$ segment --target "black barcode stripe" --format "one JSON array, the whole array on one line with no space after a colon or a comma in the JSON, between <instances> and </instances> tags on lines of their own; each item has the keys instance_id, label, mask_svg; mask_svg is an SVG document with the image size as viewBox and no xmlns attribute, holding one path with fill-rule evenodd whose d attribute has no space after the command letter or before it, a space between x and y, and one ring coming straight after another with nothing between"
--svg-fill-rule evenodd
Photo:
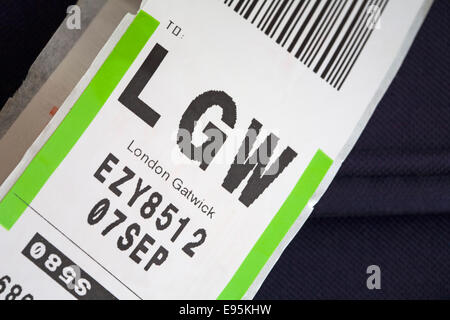
<instances>
[{"instance_id":1,"label":"black barcode stripe","mask_svg":"<svg viewBox=\"0 0 450 320\"><path fill-rule=\"evenodd\" d=\"M261 24L261 20L264 18L264 14L265 14L267 10L267 6L271 6L270 5L272 1L273 0L264 0L264 1L259 9L258 15L259 15L259 21ZM256 15L255 17L255 26L256 24ZM261 14L260 16L259 14L260 12Z\"/></svg>"},{"instance_id":2,"label":"black barcode stripe","mask_svg":"<svg viewBox=\"0 0 450 320\"><path fill-rule=\"evenodd\" d=\"M234 9L235 12L238 12L242 5L244 4L245 0L239 0L235 8Z\"/></svg>"},{"instance_id":3,"label":"black barcode stripe","mask_svg":"<svg viewBox=\"0 0 450 320\"><path fill-rule=\"evenodd\" d=\"M326 80L332 85L334 84L337 77L341 74L343 66L345 65L345 63L355 48L355 44L356 44L360 36L365 28L365 24L366 24L369 17L367 14L363 15L359 18L361 18L351 37L347 43L339 58L339 59L333 68ZM371 5L376 4L379 0L370 0L366 5L365 9L369 8Z\"/></svg>"},{"instance_id":4,"label":"black barcode stripe","mask_svg":"<svg viewBox=\"0 0 450 320\"><path fill-rule=\"evenodd\" d=\"M258 29L260 29L260 27L262 24L266 19L275 2L275 0L271 0L273 1L270 1L269 7L265 11L262 17L257 26Z\"/></svg>"},{"instance_id":5,"label":"black barcode stripe","mask_svg":"<svg viewBox=\"0 0 450 320\"><path fill-rule=\"evenodd\" d=\"M341 2L337 1L332 1L333 5L332 6L328 11L325 17L322 21L316 33L306 49L303 55L300 59L301 61L306 63L311 55L315 48L315 47L320 40L324 33L326 28L329 23L329 19L332 13L335 13L335 9L337 4ZM310 53L307 58L308 59L304 60L305 56L309 53Z\"/></svg>"},{"instance_id":6,"label":"black barcode stripe","mask_svg":"<svg viewBox=\"0 0 450 320\"><path fill-rule=\"evenodd\" d=\"M269 25L265 32L266 35L269 35L276 23L280 17L283 11L287 5L288 4L288 0L283 0L280 6L276 12L275 15Z\"/></svg>"},{"instance_id":7,"label":"black barcode stripe","mask_svg":"<svg viewBox=\"0 0 450 320\"><path fill-rule=\"evenodd\" d=\"M301 8L305 1L306 0L300 0L293 12L290 16L287 23L285 25L276 41L279 45L280 44L293 22L297 13L299 12Z\"/></svg>"},{"instance_id":8,"label":"black barcode stripe","mask_svg":"<svg viewBox=\"0 0 450 320\"><path fill-rule=\"evenodd\" d=\"M365 39L363 44L359 48L359 50L355 58L347 71L341 82L342 75L339 79L338 82L339 84L337 88L339 91L342 87L342 86L349 75L360 55L362 51L370 37L373 32L374 29L372 29L366 28L365 34L369 31L369 33ZM380 17L384 11L389 1L390 0L386 0L383 4L381 10L381 12ZM346 70L347 68L343 69ZM348 60L351 61L351 60L352 59Z\"/></svg>"},{"instance_id":9,"label":"black barcode stripe","mask_svg":"<svg viewBox=\"0 0 450 320\"><path fill-rule=\"evenodd\" d=\"M290 0L288 7L287 7L278 23L273 31L271 35L271 38L273 38L273 37L279 28L281 24L284 20L287 14L291 8L294 3L294 0Z\"/></svg>"},{"instance_id":10,"label":"black barcode stripe","mask_svg":"<svg viewBox=\"0 0 450 320\"><path fill-rule=\"evenodd\" d=\"M319 61L316 65L314 69L314 72L318 72L329 53L334 44L341 32L351 14L358 0L352 0L350 7L347 11L342 21L332 38Z\"/></svg>"},{"instance_id":11,"label":"black barcode stripe","mask_svg":"<svg viewBox=\"0 0 450 320\"><path fill-rule=\"evenodd\" d=\"M355 15L351 23L340 42L337 48L328 63L321 75L322 78L325 78L336 60L351 33L352 32L367 3L367 0L362 0L364 1L360 1L361 5L359 9Z\"/></svg>"},{"instance_id":12,"label":"black barcode stripe","mask_svg":"<svg viewBox=\"0 0 450 320\"><path fill-rule=\"evenodd\" d=\"M267 29L266 28L266 27L271 20L274 14L277 9L278 5L280 4L281 0L277 0L275 3L275 5L272 9L270 13L261 30Z\"/></svg>"},{"instance_id":13,"label":"black barcode stripe","mask_svg":"<svg viewBox=\"0 0 450 320\"><path fill-rule=\"evenodd\" d=\"M329 1L326 1L326 2L315 21L310 29L310 30L305 38L302 43L295 56L297 58L299 58L309 41L315 32L318 31L317 28L318 25L323 18L330 5L333 2Z\"/></svg>"},{"instance_id":14,"label":"black barcode stripe","mask_svg":"<svg viewBox=\"0 0 450 320\"><path fill-rule=\"evenodd\" d=\"M369 29L367 25L368 19L369 21L369 16L367 15L364 20L364 25L358 33L341 67L337 74L339 75L337 79L333 78L331 83L335 88L344 76L347 69L351 64L354 58L356 57L360 47L364 47L365 40L369 35ZM383 5L383 0L375 0L375 5L379 6Z\"/></svg>"},{"instance_id":15,"label":"black barcode stripe","mask_svg":"<svg viewBox=\"0 0 450 320\"><path fill-rule=\"evenodd\" d=\"M261 13L262 9L265 5L267 1L268 0L264 0L261 6L258 10L255 16L252 21L252 24L255 23L256 20L260 13Z\"/></svg>"},{"instance_id":16,"label":"black barcode stripe","mask_svg":"<svg viewBox=\"0 0 450 320\"><path fill-rule=\"evenodd\" d=\"M317 9L322 0L316 0L314 4L312 9L309 12L309 13L295 36L288 49L288 52L292 52L292 51L297 43L299 41L298 40L308 24L313 15Z\"/></svg>"},{"instance_id":17,"label":"black barcode stripe","mask_svg":"<svg viewBox=\"0 0 450 320\"><path fill-rule=\"evenodd\" d=\"M249 8L245 14L244 17L246 19L248 19L251 14L256 6L258 2L258 0L252 0L252 2Z\"/></svg>"},{"instance_id":18,"label":"black barcode stripe","mask_svg":"<svg viewBox=\"0 0 450 320\"><path fill-rule=\"evenodd\" d=\"M248 21L263 33L290 53L308 68L333 87L340 90L351 72L365 47L373 32L373 12L368 9L376 6L378 11L377 16L379 18L390 0L236 0L225 0L224 4Z\"/></svg>"},{"instance_id":19,"label":"black barcode stripe","mask_svg":"<svg viewBox=\"0 0 450 320\"><path fill-rule=\"evenodd\" d=\"M306 10L309 6L311 0L307 0L307 1L299 14L293 25L282 44L282 46L283 48L286 44L292 33L296 27Z\"/></svg>"},{"instance_id":20,"label":"black barcode stripe","mask_svg":"<svg viewBox=\"0 0 450 320\"><path fill-rule=\"evenodd\" d=\"M362 30L364 31L361 37L358 37L356 42L355 40L354 50L351 49L352 53L339 77L336 81L335 87L339 87L339 83L341 83L341 78L346 78L356 62L359 56L366 44L370 36L373 31L366 25ZM384 8L390 0L377 0L377 6ZM367 18L366 24L368 20Z\"/></svg>"},{"instance_id":21,"label":"black barcode stripe","mask_svg":"<svg viewBox=\"0 0 450 320\"><path fill-rule=\"evenodd\" d=\"M319 37L320 41L317 48L313 50L313 54L311 59L307 66L310 68L312 64L316 59L317 58L319 53L329 36L334 27L338 21L338 19L344 9L346 5L346 0L342 0L342 1L338 7L338 11L336 11L333 15L331 19L331 24L329 24L328 28L324 29L325 32L324 37Z\"/></svg>"},{"instance_id":22,"label":"black barcode stripe","mask_svg":"<svg viewBox=\"0 0 450 320\"><path fill-rule=\"evenodd\" d=\"M241 15L244 13L248 6L250 2L250 0L247 0L242 8L240 12L240 16Z\"/></svg>"}]
</instances>

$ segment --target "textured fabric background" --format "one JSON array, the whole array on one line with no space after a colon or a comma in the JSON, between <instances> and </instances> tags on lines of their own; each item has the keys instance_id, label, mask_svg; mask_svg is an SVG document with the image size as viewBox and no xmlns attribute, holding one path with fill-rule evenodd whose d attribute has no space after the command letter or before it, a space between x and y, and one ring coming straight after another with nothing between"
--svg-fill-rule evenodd
<instances>
[{"instance_id":1,"label":"textured fabric background","mask_svg":"<svg viewBox=\"0 0 450 320\"><path fill-rule=\"evenodd\" d=\"M315 211L278 262L256 296L260 299L375 298L450 298L450 56L450 0L436 0L405 62L360 139L328 191L317 206ZM18 88L25 77L27 70L64 18L66 7L75 1L63 0L1 0L0 5L0 67L6 80L0 84L0 106ZM381 268L381 290L370 291L366 287L366 268L373 263Z\"/></svg>"}]
</instances>

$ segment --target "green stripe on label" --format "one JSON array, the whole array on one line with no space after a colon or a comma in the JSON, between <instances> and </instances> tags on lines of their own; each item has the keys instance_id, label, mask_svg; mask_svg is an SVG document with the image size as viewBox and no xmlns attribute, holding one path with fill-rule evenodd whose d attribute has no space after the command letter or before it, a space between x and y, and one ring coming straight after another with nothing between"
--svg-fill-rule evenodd
<instances>
[{"instance_id":1,"label":"green stripe on label","mask_svg":"<svg viewBox=\"0 0 450 320\"><path fill-rule=\"evenodd\" d=\"M145 12L140 11L118 43L78 100L62 122L36 156L0 204L0 224L9 231L26 209L26 204L17 198L16 193L27 203L31 203L48 179L61 163L103 106L158 26L159 22Z\"/></svg>"},{"instance_id":2,"label":"green stripe on label","mask_svg":"<svg viewBox=\"0 0 450 320\"><path fill-rule=\"evenodd\" d=\"M241 299L276 249L288 231L297 219L329 169L333 162L325 153L319 150L315 155L302 175L294 188L277 213L256 243L241 265L228 284L217 299L224 300L232 300Z\"/></svg>"}]
</instances>

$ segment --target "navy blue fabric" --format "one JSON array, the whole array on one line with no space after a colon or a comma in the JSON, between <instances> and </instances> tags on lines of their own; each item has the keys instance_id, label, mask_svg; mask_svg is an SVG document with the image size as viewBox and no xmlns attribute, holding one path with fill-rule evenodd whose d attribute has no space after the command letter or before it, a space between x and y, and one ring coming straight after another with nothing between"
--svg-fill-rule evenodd
<instances>
[{"instance_id":1,"label":"navy blue fabric","mask_svg":"<svg viewBox=\"0 0 450 320\"><path fill-rule=\"evenodd\" d=\"M436 0L405 62L351 154L345 162L336 178L310 218L282 256L257 294L257 299L381 298L450 298L450 91L449 20L450 0ZM63 19L66 7L74 1L62 0L1 0L0 5L0 67L3 73L2 78L9 80L0 84L0 106L19 87L29 67ZM366 289L366 267L373 264L381 267L381 291Z\"/></svg>"},{"instance_id":2,"label":"navy blue fabric","mask_svg":"<svg viewBox=\"0 0 450 320\"><path fill-rule=\"evenodd\" d=\"M66 15L66 10L69 5L76 3L76 0L0 0L0 67L2 80L0 83L0 111L9 97L12 97L25 78L30 67L58 27L62 22Z\"/></svg>"},{"instance_id":3,"label":"navy blue fabric","mask_svg":"<svg viewBox=\"0 0 450 320\"><path fill-rule=\"evenodd\" d=\"M450 44L450 0L436 0L404 63L359 140L326 193L309 219L282 256L257 294L257 299L314 299L323 298L346 299L388 299L425 298L450 299ZM381 290L368 290L366 286L366 268L373 264L381 267Z\"/></svg>"}]
</instances>

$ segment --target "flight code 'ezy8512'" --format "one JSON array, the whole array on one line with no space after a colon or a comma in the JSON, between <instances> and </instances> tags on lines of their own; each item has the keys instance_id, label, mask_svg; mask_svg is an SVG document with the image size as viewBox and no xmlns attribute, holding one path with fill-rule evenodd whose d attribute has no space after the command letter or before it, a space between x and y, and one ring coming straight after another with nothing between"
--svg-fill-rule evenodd
<instances>
[{"instance_id":1,"label":"flight code 'ezy8512'","mask_svg":"<svg viewBox=\"0 0 450 320\"><path fill-rule=\"evenodd\" d=\"M143 261L142 256L148 253L151 245L155 249L146 260L143 270L147 271L153 266L160 266L166 261L169 255L169 251L163 244L158 244L153 236L143 230L148 222L155 217L154 222L157 231L171 232L170 242L175 243L192 219L180 216L179 210L173 203L164 203L163 195L157 191L153 190L151 185L145 184L142 178L136 176L135 172L125 165L121 171L121 177L116 181L108 178L108 188L115 196L120 197L124 194L121 188L125 184L134 182L135 187L134 192L129 196L127 204L130 209L139 207L139 214L140 222L127 222L128 216L116 208L111 208L111 199L103 198L93 206L87 217L87 223L91 226L101 225L101 235L105 237L113 230L124 224L128 225L117 239L116 246L122 252L132 249L128 257L138 265ZM206 230L202 228L195 228L192 234L192 239L183 245L181 250L189 257L193 258L198 248L205 243L207 236ZM107 181L107 175L117 168L119 161L113 154L109 154L93 175L102 184ZM140 199L145 199L141 205L135 205Z\"/></svg>"}]
</instances>

